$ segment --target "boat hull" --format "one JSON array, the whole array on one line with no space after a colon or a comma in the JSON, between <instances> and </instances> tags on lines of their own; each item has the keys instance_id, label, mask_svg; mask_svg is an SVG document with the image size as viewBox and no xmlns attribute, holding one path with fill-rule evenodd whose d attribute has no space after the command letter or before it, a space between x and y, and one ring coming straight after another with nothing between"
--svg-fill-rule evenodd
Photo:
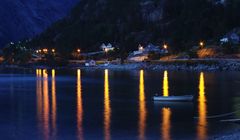
<instances>
[{"instance_id":1,"label":"boat hull","mask_svg":"<svg viewBox=\"0 0 240 140\"><path fill-rule=\"evenodd\" d=\"M193 100L193 96L166 96L168 97L160 96L154 96L153 99L155 101L164 101L173 102L177 102L192 101Z\"/></svg>"}]
</instances>

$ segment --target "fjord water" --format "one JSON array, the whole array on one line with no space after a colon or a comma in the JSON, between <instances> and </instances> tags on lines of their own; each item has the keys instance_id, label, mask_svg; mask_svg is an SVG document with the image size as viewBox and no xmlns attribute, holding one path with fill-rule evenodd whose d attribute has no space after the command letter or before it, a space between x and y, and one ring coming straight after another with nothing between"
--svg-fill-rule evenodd
<instances>
[{"instance_id":1,"label":"fjord water","mask_svg":"<svg viewBox=\"0 0 240 140\"><path fill-rule=\"evenodd\" d=\"M95 71L77 70L70 70L38 69L36 70L2 70L0 77L0 133L1 139L42 139L46 140L55 139L103 139L107 140L114 139L162 139L166 140L175 139L198 139L203 140L226 133L228 133L240 128L237 124L225 123L218 121L222 119L235 118L240 117L238 110L240 102L240 72L179 72L163 71L158 72L138 70L130 71L94 70ZM175 103L153 102L152 97L156 94L166 96L192 94L196 98L192 103ZM207 119L207 116L229 113L230 112L236 112L228 116L221 118Z\"/></svg>"}]
</instances>

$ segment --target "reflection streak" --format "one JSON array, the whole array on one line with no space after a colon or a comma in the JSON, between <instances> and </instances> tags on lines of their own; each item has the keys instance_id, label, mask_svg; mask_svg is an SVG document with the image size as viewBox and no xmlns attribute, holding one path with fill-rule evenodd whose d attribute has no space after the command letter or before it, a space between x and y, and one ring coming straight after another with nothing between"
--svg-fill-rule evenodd
<instances>
[{"instance_id":1,"label":"reflection streak","mask_svg":"<svg viewBox=\"0 0 240 140\"><path fill-rule=\"evenodd\" d=\"M163 109L162 107L162 126L161 130L162 134L162 139L165 140L169 140L171 139L170 134L171 124L170 120L171 122L170 118L171 120L171 109L169 108L164 107ZM164 71L163 84L163 96L165 96L165 97L169 96L169 87L168 82L169 84L168 79L168 72L166 71Z\"/></svg>"},{"instance_id":2,"label":"reflection streak","mask_svg":"<svg viewBox=\"0 0 240 140\"><path fill-rule=\"evenodd\" d=\"M49 139L49 100L48 85L48 77L47 70L43 70L43 121L44 135L45 139Z\"/></svg>"},{"instance_id":3,"label":"reflection streak","mask_svg":"<svg viewBox=\"0 0 240 140\"><path fill-rule=\"evenodd\" d=\"M42 75L42 71L41 69L37 69L36 72L36 80L37 84L36 87L37 101L37 113L38 121L41 122L42 120L41 121L42 117L42 83L41 79Z\"/></svg>"},{"instance_id":4,"label":"reflection streak","mask_svg":"<svg viewBox=\"0 0 240 140\"><path fill-rule=\"evenodd\" d=\"M162 125L162 139L165 140L169 140L171 139L170 134L171 125L170 121L171 115L171 109L169 108L163 108L162 111L163 116Z\"/></svg>"},{"instance_id":5,"label":"reflection streak","mask_svg":"<svg viewBox=\"0 0 240 140\"><path fill-rule=\"evenodd\" d=\"M105 140L110 140L111 138L110 130L111 118L111 109L110 100L109 89L109 85L108 70L105 70L104 77L104 132Z\"/></svg>"},{"instance_id":6,"label":"reflection streak","mask_svg":"<svg viewBox=\"0 0 240 140\"><path fill-rule=\"evenodd\" d=\"M203 72L200 73L199 86L199 92L198 107L199 117L197 131L198 129L198 139L202 140L206 139L207 131L207 118L206 120L207 112L206 100L205 91L204 74Z\"/></svg>"},{"instance_id":7,"label":"reflection streak","mask_svg":"<svg viewBox=\"0 0 240 140\"><path fill-rule=\"evenodd\" d=\"M83 126L82 128L83 122L83 111L82 98L82 94L81 79L81 71L79 70L77 70L77 136L79 140L83 140Z\"/></svg>"},{"instance_id":8,"label":"reflection streak","mask_svg":"<svg viewBox=\"0 0 240 140\"><path fill-rule=\"evenodd\" d=\"M144 138L145 140L145 135L146 119L147 112L146 109L145 96L144 81L144 71L142 70L140 71L139 88L139 125L138 123L139 129L139 139L143 140Z\"/></svg>"},{"instance_id":9,"label":"reflection streak","mask_svg":"<svg viewBox=\"0 0 240 140\"><path fill-rule=\"evenodd\" d=\"M57 136L56 135L56 120L57 112L56 114L57 110L56 95L56 82L55 75L55 71L56 70L52 69L52 115L51 113L52 117L52 123L53 133L53 137Z\"/></svg>"},{"instance_id":10,"label":"reflection streak","mask_svg":"<svg viewBox=\"0 0 240 140\"><path fill-rule=\"evenodd\" d=\"M168 79L168 72L166 71L164 71L163 85L163 96L169 96L169 92Z\"/></svg>"},{"instance_id":11,"label":"reflection streak","mask_svg":"<svg viewBox=\"0 0 240 140\"><path fill-rule=\"evenodd\" d=\"M56 137L57 129L56 123L57 113L57 108L56 89L56 80L55 71L56 70L52 69L51 89L51 100L50 100L49 96L48 73L46 69L42 70L41 69L37 69L36 72L37 81L35 82L37 83L36 87L37 101L37 114L39 126L43 134L44 140L53 139ZM50 123L51 121L51 125ZM51 135L51 139L50 137Z\"/></svg>"}]
</instances>

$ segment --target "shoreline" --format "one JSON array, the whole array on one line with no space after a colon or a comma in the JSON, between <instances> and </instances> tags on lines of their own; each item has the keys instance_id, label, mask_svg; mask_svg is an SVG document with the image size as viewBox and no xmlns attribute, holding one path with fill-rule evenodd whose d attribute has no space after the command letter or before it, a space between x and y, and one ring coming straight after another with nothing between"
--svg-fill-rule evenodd
<instances>
[{"instance_id":1,"label":"shoreline","mask_svg":"<svg viewBox=\"0 0 240 140\"><path fill-rule=\"evenodd\" d=\"M116 70L139 70L144 69L142 70L157 71L162 71L166 70L173 71L240 71L240 59L185 59L187 60L182 59L180 60L156 61L144 62L129 63L123 64L109 64L108 66L100 65L86 67L84 64L70 64L66 66L53 66L37 65L33 64L29 65L0 65L0 68L12 68L31 69L35 69L39 68L44 69L53 69L51 68L58 69L73 69L94 70L101 70L105 69Z\"/></svg>"},{"instance_id":2,"label":"shoreline","mask_svg":"<svg viewBox=\"0 0 240 140\"><path fill-rule=\"evenodd\" d=\"M139 70L158 71L162 71L166 70L171 71L240 71L240 59L180 59L176 60L160 61L140 62L133 63L119 64L111 64L107 66L101 65L94 66L90 67L87 67L82 64L83 65L71 65L64 67L61 68L64 69L75 69L77 68L85 70L102 70L106 69L113 70Z\"/></svg>"}]
</instances>

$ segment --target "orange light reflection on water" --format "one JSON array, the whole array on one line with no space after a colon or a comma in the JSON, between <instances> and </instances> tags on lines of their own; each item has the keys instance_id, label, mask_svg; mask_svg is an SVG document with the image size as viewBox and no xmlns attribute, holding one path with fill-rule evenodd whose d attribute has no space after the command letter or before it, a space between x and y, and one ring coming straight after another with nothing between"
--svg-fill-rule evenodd
<instances>
[{"instance_id":1,"label":"orange light reflection on water","mask_svg":"<svg viewBox=\"0 0 240 140\"><path fill-rule=\"evenodd\" d=\"M110 125L111 127L111 109L110 100L109 89L109 85L108 70L105 70L104 77L104 134L105 140L110 140L111 138Z\"/></svg>"},{"instance_id":2,"label":"orange light reflection on water","mask_svg":"<svg viewBox=\"0 0 240 140\"><path fill-rule=\"evenodd\" d=\"M57 132L56 124L57 114L57 108L56 93L56 84L55 73L55 69L52 69L52 111L51 109L52 113L52 125L53 133L53 137L55 137Z\"/></svg>"},{"instance_id":3,"label":"orange light reflection on water","mask_svg":"<svg viewBox=\"0 0 240 140\"><path fill-rule=\"evenodd\" d=\"M144 138L145 140L145 136L146 122L147 111L146 109L145 96L144 81L144 71L142 70L140 70L139 77L139 123L138 121L139 131L138 129L139 133L139 139L143 140Z\"/></svg>"},{"instance_id":4,"label":"orange light reflection on water","mask_svg":"<svg viewBox=\"0 0 240 140\"><path fill-rule=\"evenodd\" d=\"M171 138L171 133L170 135L171 127L171 109L166 107L165 107L163 108L162 109L162 124L161 128L162 138L164 140L170 140ZM169 95L169 86L168 75L168 71L164 71L163 82L163 96L168 97Z\"/></svg>"},{"instance_id":5,"label":"orange light reflection on water","mask_svg":"<svg viewBox=\"0 0 240 140\"><path fill-rule=\"evenodd\" d=\"M43 109L42 104L43 101L42 97L43 99L42 94L42 78L41 80L42 76L42 71L41 69L37 69L36 72L36 85L37 83L36 88L36 92L37 96L36 94L37 100L37 115L39 124L39 126L41 121L42 123L42 107Z\"/></svg>"},{"instance_id":6,"label":"orange light reflection on water","mask_svg":"<svg viewBox=\"0 0 240 140\"><path fill-rule=\"evenodd\" d=\"M50 101L49 94L49 87L48 82L49 78L48 73L46 69L42 70L41 69L37 69L36 72L36 80L37 86L36 84L37 103L37 114L39 126L45 140L51 139L56 137L57 129L56 123L57 113L57 109L56 90L55 72L54 68L52 71L51 92L51 99ZM51 110L51 115L50 113ZM51 130L52 127L52 132ZM51 125L50 123L51 121Z\"/></svg>"},{"instance_id":7,"label":"orange light reflection on water","mask_svg":"<svg viewBox=\"0 0 240 140\"><path fill-rule=\"evenodd\" d=\"M48 75L47 70L43 70L43 129L44 137L45 139L49 139L49 131L50 133L49 128L49 99L48 84Z\"/></svg>"},{"instance_id":8,"label":"orange light reflection on water","mask_svg":"<svg viewBox=\"0 0 240 140\"><path fill-rule=\"evenodd\" d=\"M83 140L83 125L82 127L83 123L83 108L82 97L82 93L81 78L81 70L77 70L77 136L79 140Z\"/></svg>"},{"instance_id":9,"label":"orange light reflection on water","mask_svg":"<svg viewBox=\"0 0 240 140\"><path fill-rule=\"evenodd\" d=\"M205 93L205 84L204 73L202 72L200 73L199 84L199 92L198 107L199 117L197 130L198 138L199 140L203 140L207 139L207 118L206 120L207 112L206 98Z\"/></svg>"},{"instance_id":10,"label":"orange light reflection on water","mask_svg":"<svg viewBox=\"0 0 240 140\"><path fill-rule=\"evenodd\" d=\"M162 108L162 129L161 127L162 135L162 139L165 140L170 140L171 138L170 132L171 130L171 119L170 121L171 117L171 109L169 108L164 108L166 107Z\"/></svg>"}]
</instances>

